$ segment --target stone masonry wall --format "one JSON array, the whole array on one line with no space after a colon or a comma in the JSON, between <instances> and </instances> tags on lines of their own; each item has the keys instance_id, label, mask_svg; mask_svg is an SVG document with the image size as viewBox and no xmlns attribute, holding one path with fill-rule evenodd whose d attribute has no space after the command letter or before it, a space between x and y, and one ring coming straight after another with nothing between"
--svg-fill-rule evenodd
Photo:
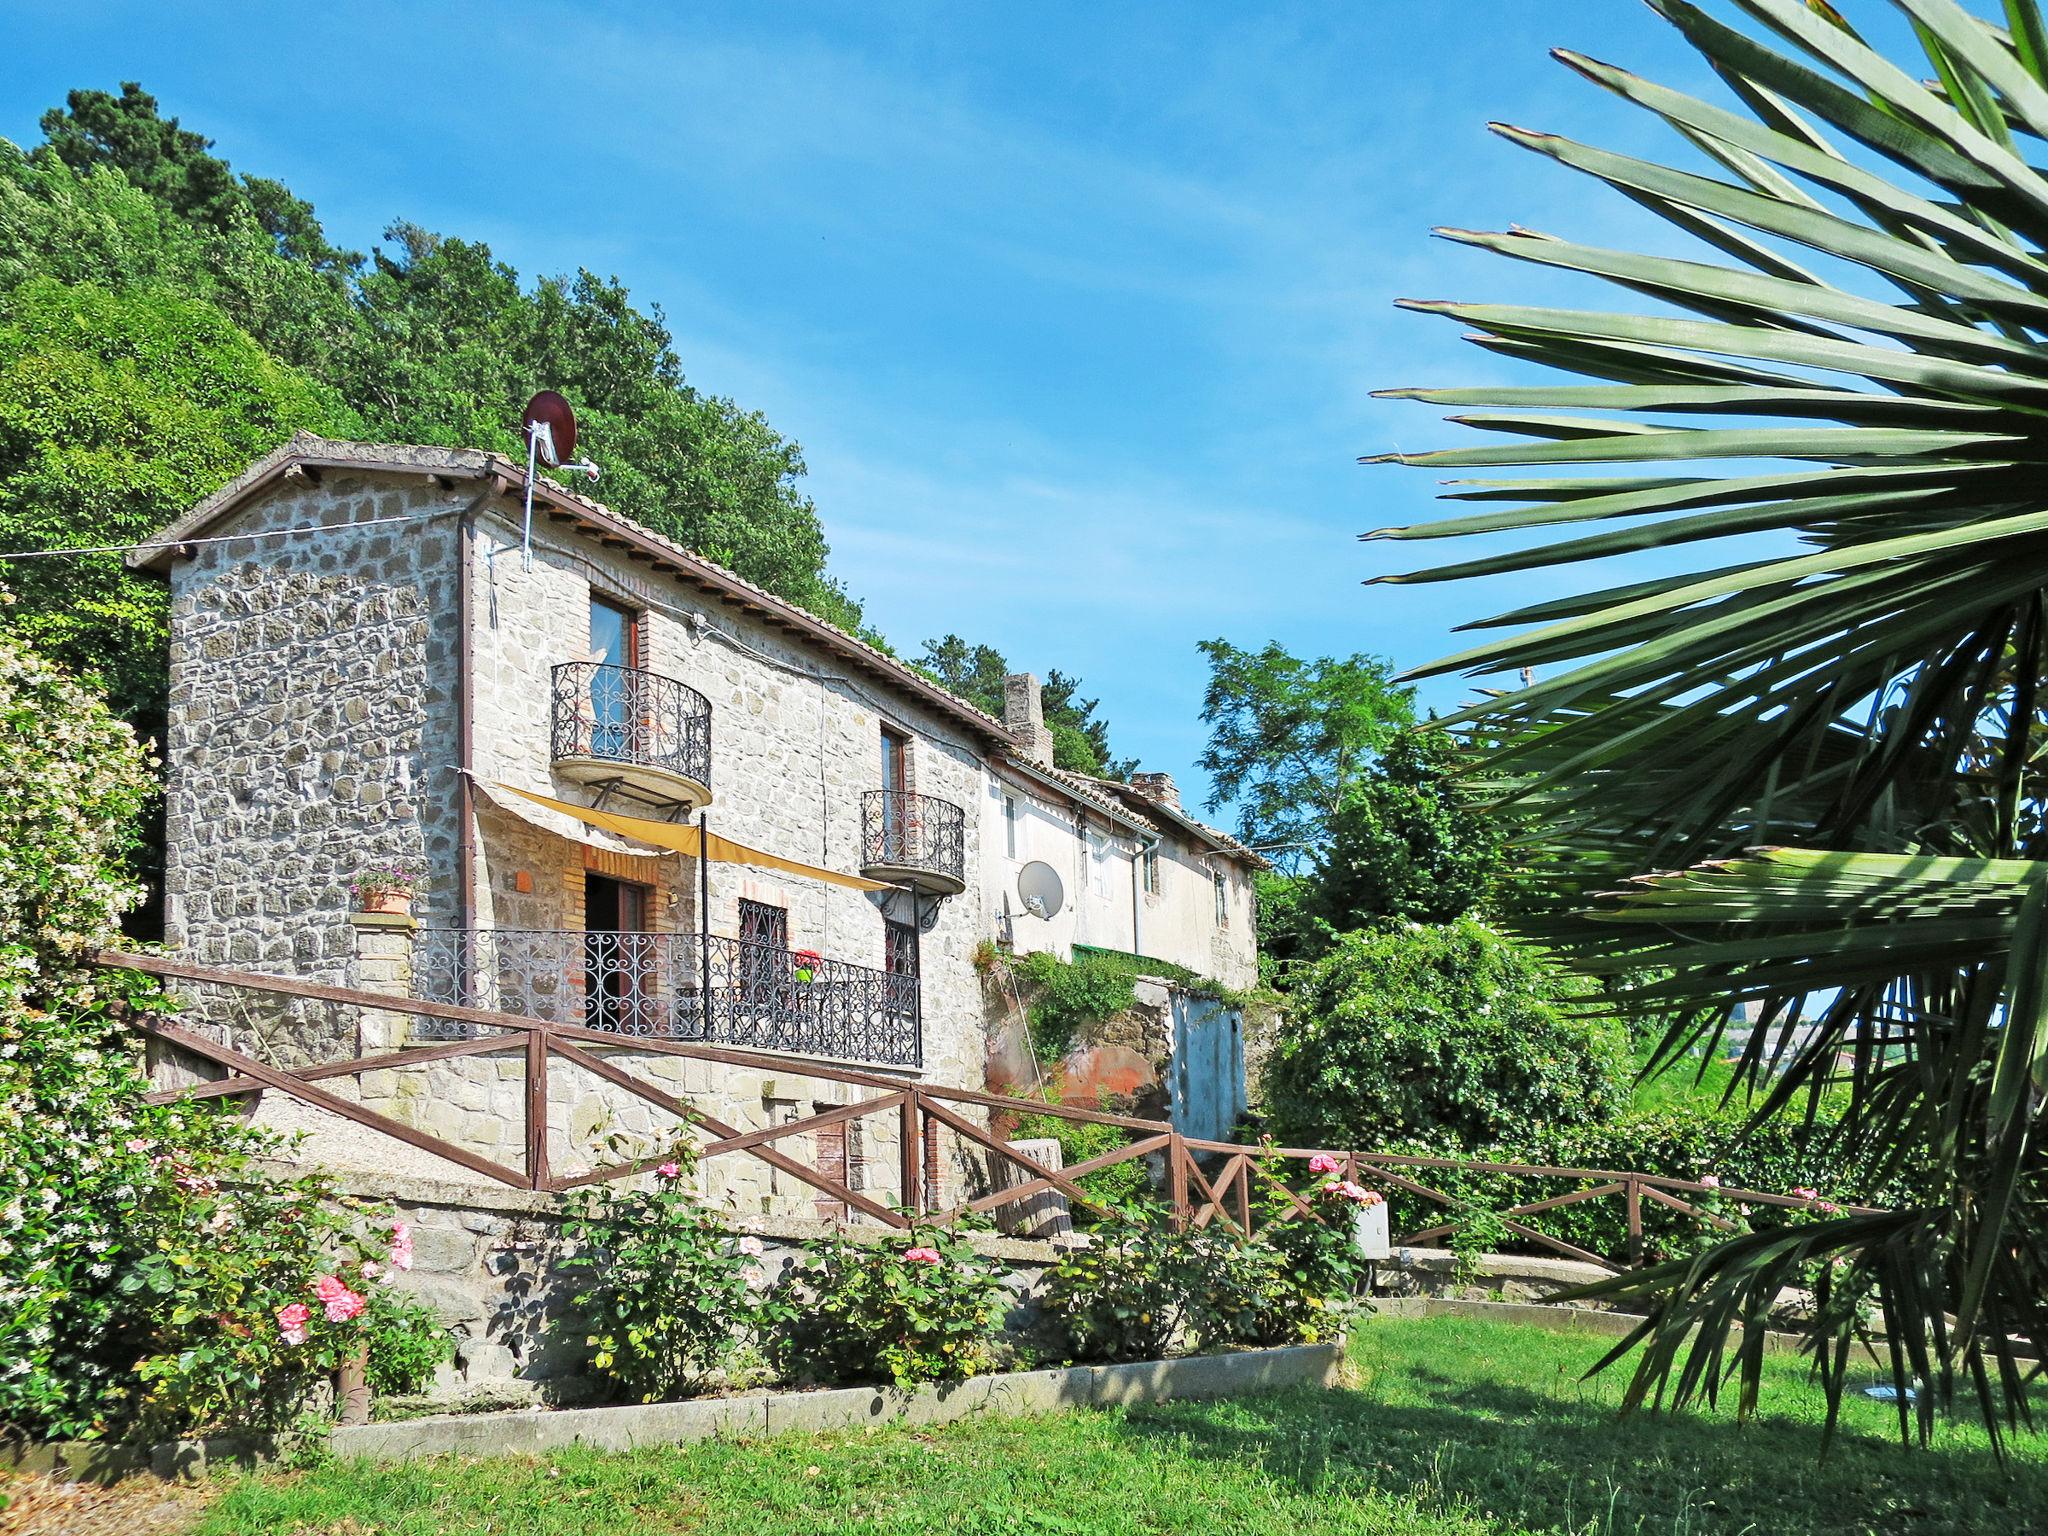
<instances>
[{"instance_id":1,"label":"stone masonry wall","mask_svg":"<svg viewBox=\"0 0 2048 1536\"><path fill-rule=\"evenodd\" d=\"M507 1192L496 1194L422 1178L359 1176L342 1181L344 1193L392 1207L412 1231L415 1267L394 1282L431 1304L455 1337L457 1355L435 1384L434 1395L448 1401L470 1396L532 1395L570 1402L589 1395L593 1384L583 1376L583 1334L566 1315L580 1275L557 1264L567 1249L561 1233L562 1203L557 1197ZM1013 1297L1012 1329L1020 1332L1031 1325L1039 1277L1059 1252L1054 1243L989 1235L971 1237L977 1249L1006 1263ZM830 1230L823 1222L755 1217L736 1219L734 1227L764 1240L763 1276L778 1276L805 1245ZM881 1228L855 1233L864 1241L901 1241Z\"/></svg>"},{"instance_id":2,"label":"stone masonry wall","mask_svg":"<svg viewBox=\"0 0 2048 1536\"><path fill-rule=\"evenodd\" d=\"M341 981L352 955L350 883L366 864L446 862L453 850L453 692L456 646L453 518L353 528L354 521L436 512L448 497L420 479L335 473L281 492L245 520L243 530L335 523L334 531L207 545L174 568L167 744L167 938L194 959L241 968Z\"/></svg>"}]
</instances>

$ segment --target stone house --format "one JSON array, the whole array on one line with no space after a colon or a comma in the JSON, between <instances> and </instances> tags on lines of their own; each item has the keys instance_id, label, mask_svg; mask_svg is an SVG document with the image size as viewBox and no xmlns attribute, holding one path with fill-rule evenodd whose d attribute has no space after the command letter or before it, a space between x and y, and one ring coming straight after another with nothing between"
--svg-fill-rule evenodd
<instances>
[{"instance_id":1,"label":"stone house","mask_svg":"<svg viewBox=\"0 0 2048 1536\"><path fill-rule=\"evenodd\" d=\"M250 467L131 558L169 581L172 609L167 774L166 939L190 959L542 1016L620 1034L619 1063L747 1130L804 1117L841 1102L846 1087L804 1076L805 1063L841 1063L947 1086L981 1087L987 1043L976 949L988 940L1066 952L1076 943L1131 950L1242 986L1256 974L1250 884L1258 856L1184 814L1163 775L1118 785L1055 770L1033 678L1013 677L1005 721L988 716L899 661L551 480L535 481L528 532L524 467L484 451L343 443L301 435ZM520 1141L519 1084L500 1062L473 1057L362 1077L363 1102L483 1154ZM664 1134L658 1111L593 1077L551 1095L550 1164L593 1167L616 1138ZM432 1042L423 1020L339 1018L307 1010L267 1024L266 1049L311 1060ZM886 1116L821 1129L792 1150L886 1194L899 1167ZM725 1158L716 1192L741 1209L809 1212L813 1193L749 1158ZM733 1044L788 1060L774 1073L631 1051L633 1037ZM358 913L350 887L389 864L421 877L410 915ZM1019 874L1034 862L1055 869L1073 895L1052 910L1017 896ZM272 1104L261 1112L306 1121L342 1156L339 1118ZM975 1182L965 1165L926 1170L933 1184Z\"/></svg>"}]
</instances>

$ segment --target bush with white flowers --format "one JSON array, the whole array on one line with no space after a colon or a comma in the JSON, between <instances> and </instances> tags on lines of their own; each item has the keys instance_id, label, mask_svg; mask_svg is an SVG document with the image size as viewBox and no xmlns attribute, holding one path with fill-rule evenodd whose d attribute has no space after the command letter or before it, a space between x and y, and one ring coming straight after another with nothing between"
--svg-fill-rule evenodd
<instances>
[{"instance_id":1,"label":"bush with white flowers","mask_svg":"<svg viewBox=\"0 0 2048 1536\"><path fill-rule=\"evenodd\" d=\"M130 731L90 692L35 655L0 637L0 1422L42 1437L181 1431L221 1423L275 1425L296 1415L308 1385L387 1331L423 1332L417 1312L383 1300L375 1283L405 1251L377 1212L347 1208L314 1180L282 1181L249 1166L265 1145L230 1115L202 1105L148 1105L132 1016L173 1006L146 977L91 969L90 954L117 939L119 919L142 894L123 866L139 816L154 789L147 759Z\"/></svg>"}]
</instances>

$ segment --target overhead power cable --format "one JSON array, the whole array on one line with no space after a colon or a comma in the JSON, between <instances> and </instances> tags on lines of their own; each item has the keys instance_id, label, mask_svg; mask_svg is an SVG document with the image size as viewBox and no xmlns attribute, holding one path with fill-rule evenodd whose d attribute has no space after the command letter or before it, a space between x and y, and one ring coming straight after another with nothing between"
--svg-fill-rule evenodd
<instances>
[{"instance_id":1,"label":"overhead power cable","mask_svg":"<svg viewBox=\"0 0 2048 1536\"><path fill-rule=\"evenodd\" d=\"M267 530L254 530L223 535L113 545L65 547L0 552L0 562L77 555L122 554L145 550L182 549L194 546L304 534L350 530L386 524L409 522L450 515L450 508L436 508L425 511L352 521Z\"/></svg>"}]
</instances>

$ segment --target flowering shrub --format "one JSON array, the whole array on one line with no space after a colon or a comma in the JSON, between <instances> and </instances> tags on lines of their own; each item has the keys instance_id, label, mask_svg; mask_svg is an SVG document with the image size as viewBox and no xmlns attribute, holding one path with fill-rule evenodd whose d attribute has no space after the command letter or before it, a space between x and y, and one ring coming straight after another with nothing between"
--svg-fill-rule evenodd
<instances>
[{"instance_id":1,"label":"flowering shrub","mask_svg":"<svg viewBox=\"0 0 2048 1536\"><path fill-rule=\"evenodd\" d=\"M231 1185L189 1175L174 1177L159 1204L128 1233L139 1254L121 1277L120 1291L139 1305L113 1322L108 1338L134 1354L140 1391L130 1417L147 1434L171 1434L220 1425L273 1430L293 1420L314 1384L360 1353L382 1363L389 1378L397 1361L424 1361L427 1374L446 1355L447 1339L428 1308L400 1300L386 1288L411 1259L403 1227L333 1195L319 1175L290 1181L244 1176Z\"/></svg>"},{"instance_id":2,"label":"flowering shrub","mask_svg":"<svg viewBox=\"0 0 2048 1536\"><path fill-rule=\"evenodd\" d=\"M150 1106L123 1025L132 1012L166 1006L157 988L137 977L93 973L83 963L92 950L115 939L119 918L141 895L121 866L140 812L154 785L133 734L96 699L42 660L0 639L0 1342L0 1420L43 1434L91 1435L133 1405L135 1356L113 1340L117 1320L135 1311L118 1288L136 1252L129 1233L136 1217L179 1197L178 1180L207 1178L218 1160L249 1144L232 1122L190 1106ZM160 1161L167 1147L181 1148L187 1162Z\"/></svg>"},{"instance_id":3,"label":"flowering shrub","mask_svg":"<svg viewBox=\"0 0 2048 1536\"><path fill-rule=\"evenodd\" d=\"M779 1326L769 1340L771 1357L786 1376L838 1383L888 1378L899 1386L975 1375L986 1369L1009 1302L999 1266L977 1254L960 1231L920 1226L879 1243L857 1242L842 1231L818 1243L775 1289L770 1310Z\"/></svg>"},{"instance_id":4,"label":"flowering shrub","mask_svg":"<svg viewBox=\"0 0 2048 1536\"><path fill-rule=\"evenodd\" d=\"M1217 1265L1216 1239L1203 1233L1176 1231L1159 1211L1135 1206L1125 1210L1122 1224L1099 1226L1089 1247L1067 1250L1046 1273L1043 1300L1046 1313L1062 1330L1072 1359L1119 1362L1161 1357L1176 1340L1197 1329L1212 1290L1211 1277Z\"/></svg>"},{"instance_id":5,"label":"flowering shrub","mask_svg":"<svg viewBox=\"0 0 2048 1536\"><path fill-rule=\"evenodd\" d=\"M356 1301L391 1257L381 1235L362 1232L365 1213L339 1206L318 1181L278 1182L250 1162L267 1145L232 1114L195 1104L150 1105L130 1024L137 1013L170 1011L158 986L138 975L92 970L87 957L117 937L119 918L141 894L121 865L153 780L133 736L98 700L43 661L0 638L0 1423L52 1438L177 1431L215 1424L275 1426L296 1416L307 1386L384 1331L415 1327ZM333 1316L314 1288L323 1275L338 1283Z\"/></svg>"},{"instance_id":6,"label":"flowering shrub","mask_svg":"<svg viewBox=\"0 0 2048 1536\"><path fill-rule=\"evenodd\" d=\"M1248 1240L1222 1224L1176 1231L1162 1213L1148 1206L1126 1209L1120 1226L1099 1228L1091 1247L1068 1251L1047 1273L1044 1306L1062 1329L1073 1359L1127 1361L1162 1357L1176 1348L1228 1343L1272 1345L1328 1338L1338 1330L1360 1269L1352 1212L1382 1201L1377 1193L1339 1179L1328 1179L1308 1195L1314 1215L1300 1216L1292 1200L1271 1187L1254 1224L1256 1236ZM1335 1173L1341 1166L1337 1159L1319 1157L1309 1165L1318 1174Z\"/></svg>"},{"instance_id":7,"label":"flowering shrub","mask_svg":"<svg viewBox=\"0 0 2048 1536\"><path fill-rule=\"evenodd\" d=\"M683 1396L725 1362L759 1317L758 1295L769 1285L757 1240L736 1235L695 1197L687 1179L692 1158L681 1150L656 1168L651 1189L612 1184L571 1193L565 1234L579 1246L562 1260L563 1267L589 1277L571 1301L587 1330L593 1368L643 1402Z\"/></svg>"}]
</instances>

